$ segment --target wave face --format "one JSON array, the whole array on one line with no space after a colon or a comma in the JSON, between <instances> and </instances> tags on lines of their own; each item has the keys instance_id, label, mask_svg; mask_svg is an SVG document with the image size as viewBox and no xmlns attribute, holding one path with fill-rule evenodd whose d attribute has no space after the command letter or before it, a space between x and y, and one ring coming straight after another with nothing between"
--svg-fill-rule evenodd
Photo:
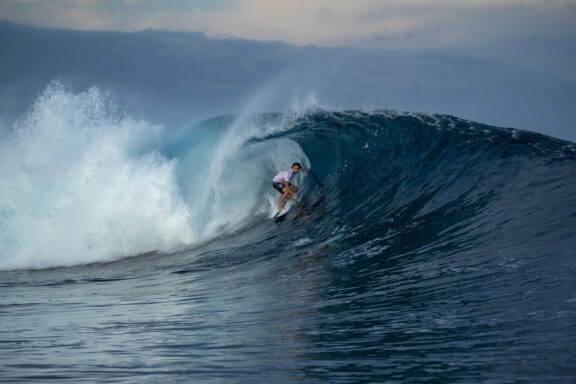
<instances>
[{"instance_id":1,"label":"wave face","mask_svg":"<svg viewBox=\"0 0 576 384\"><path fill-rule=\"evenodd\" d=\"M327 112L318 109L292 115L224 116L207 120L178 132L121 115L97 89L76 95L54 85L40 98L31 112L14 126L3 128L1 159L3 182L0 188L0 242L6 353L3 377L21 380L41 377L74 380L89 372L95 381L143 379L208 382L500 382L568 383L574 380L576 300L574 251L576 244L576 145L521 130L495 128L447 116L376 111ZM269 186L272 176L297 160L313 171L296 176L300 199L283 218L273 218L279 195ZM46 358L46 364L22 366L32 349ZM61 351L57 360L51 352L55 345ZM90 359L79 358L79 352L90 352ZM58 314L51 310L53 303L60 303ZM50 342L37 341L50 334Z\"/></svg>"}]
</instances>

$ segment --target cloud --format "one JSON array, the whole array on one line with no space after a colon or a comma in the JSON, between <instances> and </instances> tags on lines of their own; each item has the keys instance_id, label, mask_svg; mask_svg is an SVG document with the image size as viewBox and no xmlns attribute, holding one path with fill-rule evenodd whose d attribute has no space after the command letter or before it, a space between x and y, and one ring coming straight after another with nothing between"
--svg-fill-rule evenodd
<instances>
[{"instance_id":1,"label":"cloud","mask_svg":"<svg viewBox=\"0 0 576 384\"><path fill-rule=\"evenodd\" d=\"M0 75L0 98L3 114L20 112L54 78L81 89L94 85L114 89L130 107L169 123L188 122L194 118L241 111L247 101L265 90L264 102L258 106L262 112L285 110L301 97L313 92L321 103L348 109L365 108L392 109L451 114L489 124L528 129L576 141L573 125L572 107L576 101L576 82L567 82L555 75L533 70L499 60L439 50L404 50L302 46L278 42L261 42L238 39L214 39L200 33L149 31L134 33L39 29L0 22L0 55L3 59Z\"/></svg>"},{"instance_id":2,"label":"cloud","mask_svg":"<svg viewBox=\"0 0 576 384\"><path fill-rule=\"evenodd\" d=\"M103 2L96 0L9 0L0 2L0 13L1 17L12 21L24 23L36 26L47 27L81 29L85 30L90 29L98 29L107 24L111 17L102 6Z\"/></svg>"},{"instance_id":3,"label":"cloud","mask_svg":"<svg viewBox=\"0 0 576 384\"><path fill-rule=\"evenodd\" d=\"M523 26L532 27L531 35L544 34L555 25L543 23L528 23L538 14L552 15L566 25L572 25L569 33L574 33L576 22L576 0L466 0L366 0L360 1L338 0L224 0L216 2L205 0L183 0L167 2L155 0L126 0L114 2L91 0L5 0L0 3L0 13L6 19L38 26L59 27L87 30L96 29L131 31L146 29L200 31L212 36L231 36L255 40L280 40L302 45L353 45L383 42L411 47L432 46L438 48L453 44L464 45L494 38L500 34L528 33ZM484 18L489 13L493 18Z\"/></svg>"},{"instance_id":4,"label":"cloud","mask_svg":"<svg viewBox=\"0 0 576 384\"><path fill-rule=\"evenodd\" d=\"M515 33L515 28L529 26L531 35L545 34L551 25L531 22L535 15L554 13L557 19L566 19L568 13L573 32L576 24L575 1L552 1L545 4L535 0L472 0L463 2L454 0L411 0L407 1L391 0L386 1L376 0L353 1L341 0L319 0L315 1L299 0L288 1L278 0L239 0L238 10L232 13L208 15L201 23L205 32L227 34L257 40L283 40L298 44L312 43L322 45L356 45L375 35L388 37L388 41L397 40L404 46L441 48L454 43L465 45L473 38L473 42L485 39L492 39L496 35ZM404 37L411 33L410 40ZM493 18L486 18L482 16L489 15ZM474 34L468 33L472 29Z\"/></svg>"},{"instance_id":5,"label":"cloud","mask_svg":"<svg viewBox=\"0 0 576 384\"><path fill-rule=\"evenodd\" d=\"M62 36L34 47L45 57L29 57L28 62L36 60L46 64L28 71L40 74L79 73L92 81L119 84L126 88L141 90L149 82L147 93L155 93L197 105L202 110L214 107L213 100L219 100L221 110L232 110L251 92L272 79L286 76L296 78L293 85L311 84L318 95L327 95L337 105L354 107L359 105L452 113L490 123L535 129L546 124L573 126L564 116L563 105L574 102L573 89L576 85L576 0L385 0L291 0L177 0L169 2L158 0L101 1L97 0L2 0L0 4L0 17L36 26L90 30L115 30L131 32L145 30L199 31L203 33L110 33L119 40L107 41L104 34L91 33L103 48L91 43L76 44L74 39L85 40L87 35L75 35L73 31L60 31ZM55 44L62 47L54 52L77 52L65 61L44 51ZM0 79L8 76L9 53L4 53ZM22 41L20 35L11 41L4 35L4 44L9 46ZM57 36L55 31L42 30L46 36ZM474 58L465 64L458 61L461 57ZM103 61L102 57L117 57L116 61ZM13 68L29 68L20 61ZM255 42L283 41L291 44ZM164 72L160 77L152 64ZM345 49L341 46L363 48L358 50ZM432 61L430 52L438 52ZM497 96L488 97L496 89Z\"/></svg>"},{"instance_id":6,"label":"cloud","mask_svg":"<svg viewBox=\"0 0 576 384\"><path fill-rule=\"evenodd\" d=\"M0 2L0 15L6 19L38 26L87 30L106 30L135 31L148 29L182 31L200 31L211 37L232 37L263 41L284 41L299 45L378 47L389 49L443 49L501 59L517 65L526 66L562 76L568 81L574 81L574 57L572 45L576 44L576 0L467 0L366 0L360 1L338 0L222 0L217 2L206 0L179 0L168 2L156 0L135 0L113 1L84 0L4 0Z\"/></svg>"}]
</instances>

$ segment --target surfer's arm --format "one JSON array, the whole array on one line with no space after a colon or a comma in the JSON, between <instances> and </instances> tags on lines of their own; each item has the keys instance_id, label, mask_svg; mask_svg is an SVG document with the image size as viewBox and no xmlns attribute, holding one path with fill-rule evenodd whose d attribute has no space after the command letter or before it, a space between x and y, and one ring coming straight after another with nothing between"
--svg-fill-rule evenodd
<instances>
[{"instance_id":1,"label":"surfer's arm","mask_svg":"<svg viewBox=\"0 0 576 384\"><path fill-rule=\"evenodd\" d=\"M288 193L289 193L295 198L297 198L297 196L295 192L294 193L290 187L290 182L286 180L285 181L285 186L284 190Z\"/></svg>"}]
</instances>

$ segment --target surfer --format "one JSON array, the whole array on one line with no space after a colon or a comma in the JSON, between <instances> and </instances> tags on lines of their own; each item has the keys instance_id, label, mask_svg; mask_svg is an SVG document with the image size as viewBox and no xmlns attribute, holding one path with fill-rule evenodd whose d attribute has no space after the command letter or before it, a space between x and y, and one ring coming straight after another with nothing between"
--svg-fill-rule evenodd
<instances>
[{"instance_id":1,"label":"surfer","mask_svg":"<svg viewBox=\"0 0 576 384\"><path fill-rule=\"evenodd\" d=\"M279 211L284 209L284 205L290 194L295 200L297 197L298 188L294 185L290 183L293 177L299 172L302 167L300 163L296 162L292 166L289 170L280 171L273 179L273 186L278 192L282 193L278 206ZM303 168L304 171L308 172L311 170L308 168Z\"/></svg>"}]
</instances>

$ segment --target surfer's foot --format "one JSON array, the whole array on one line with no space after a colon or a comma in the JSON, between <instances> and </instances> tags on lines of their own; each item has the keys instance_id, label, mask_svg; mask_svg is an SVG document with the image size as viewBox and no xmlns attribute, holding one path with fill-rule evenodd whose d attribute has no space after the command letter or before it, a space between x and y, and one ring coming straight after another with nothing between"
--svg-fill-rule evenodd
<instances>
[{"instance_id":1,"label":"surfer's foot","mask_svg":"<svg viewBox=\"0 0 576 384\"><path fill-rule=\"evenodd\" d=\"M284 206L280 205L279 204L278 209L280 211L284 209Z\"/></svg>"}]
</instances>

